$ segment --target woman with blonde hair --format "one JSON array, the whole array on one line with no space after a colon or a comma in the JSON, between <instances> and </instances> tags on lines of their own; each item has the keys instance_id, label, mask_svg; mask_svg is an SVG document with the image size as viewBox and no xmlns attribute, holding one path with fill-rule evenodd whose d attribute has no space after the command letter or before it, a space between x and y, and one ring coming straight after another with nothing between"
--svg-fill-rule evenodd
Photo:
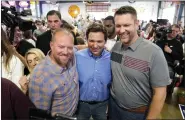
<instances>
[{"instance_id":1,"label":"woman with blonde hair","mask_svg":"<svg viewBox=\"0 0 185 120\"><path fill-rule=\"evenodd\" d=\"M2 28L1 29L1 54L2 70L2 77L10 80L14 83L20 88L19 81L19 80L24 73L24 68L26 65L26 63L23 57L19 54L18 54L14 48L10 43L7 37L5 32L4 32Z\"/></svg>"},{"instance_id":2,"label":"woman with blonde hair","mask_svg":"<svg viewBox=\"0 0 185 120\"><path fill-rule=\"evenodd\" d=\"M28 68L30 72L31 73L34 68L41 60L45 58L45 57L44 53L39 49L37 48L33 48L29 50L25 55L26 63L28 64Z\"/></svg>"},{"instance_id":3,"label":"woman with blonde hair","mask_svg":"<svg viewBox=\"0 0 185 120\"><path fill-rule=\"evenodd\" d=\"M26 62L28 67L28 69L30 73L29 75L21 77L20 81L19 79L19 83L21 86L21 88L24 93L26 93L28 89L29 77L33 70L36 65L41 62L41 59L42 61L45 57L44 53L39 49L37 48L31 48L30 51L29 49L27 53L26 51L25 58Z\"/></svg>"}]
</instances>

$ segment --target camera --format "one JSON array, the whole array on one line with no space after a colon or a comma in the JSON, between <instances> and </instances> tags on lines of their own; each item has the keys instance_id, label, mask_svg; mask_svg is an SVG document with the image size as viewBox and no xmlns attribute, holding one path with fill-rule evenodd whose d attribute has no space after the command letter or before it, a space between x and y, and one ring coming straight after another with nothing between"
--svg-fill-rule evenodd
<instances>
[{"instance_id":1,"label":"camera","mask_svg":"<svg viewBox=\"0 0 185 120\"><path fill-rule=\"evenodd\" d=\"M156 29L159 25L158 26L157 22L151 20L150 22L151 22L153 28Z\"/></svg>"},{"instance_id":2,"label":"camera","mask_svg":"<svg viewBox=\"0 0 185 120\"><path fill-rule=\"evenodd\" d=\"M171 28L165 27L160 27L156 29L155 33L156 33L155 39L156 43L158 41L166 40L167 38L167 34L172 33L172 32Z\"/></svg>"},{"instance_id":3,"label":"camera","mask_svg":"<svg viewBox=\"0 0 185 120\"><path fill-rule=\"evenodd\" d=\"M16 12L16 11L15 7L13 7L11 6L10 8L2 6L1 9L1 13L2 17L1 24L2 22L5 26L10 27L15 26L19 26L20 30L24 31L28 30L32 28L32 21L26 20L20 17L27 16L25 13L26 12Z\"/></svg>"},{"instance_id":4,"label":"camera","mask_svg":"<svg viewBox=\"0 0 185 120\"><path fill-rule=\"evenodd\" d=\"M12 42L14 38L14 30L16 26L19 26L19 29L22 31L24 31L32 29L32 21L26 20L21 17L25 16L23 17L28 16L24 13L26 12L17 12L15 8L16 7L11 6L10 8L3 6L1 8L1 15L2 15L1 19L1 23L5 25L6 27L10 28L10 36L9 36L10 38L9 39L11 43L12 43Z\"/></svg>"},{"instance_id":5,"label":"camera","mask_svg":"<svg viewBox=\"0 0 185 120\"><path fill-rule=\"evenodd\" d=\"M171 27L166 27L168 23L168 20L166 19L157 19L157 22L151 21L151 23L155 33L155 38L154 43L158 42L159 41L166 40L167 38L167 34L172 33L172 31Z\"/></svg>"}]
</instances>

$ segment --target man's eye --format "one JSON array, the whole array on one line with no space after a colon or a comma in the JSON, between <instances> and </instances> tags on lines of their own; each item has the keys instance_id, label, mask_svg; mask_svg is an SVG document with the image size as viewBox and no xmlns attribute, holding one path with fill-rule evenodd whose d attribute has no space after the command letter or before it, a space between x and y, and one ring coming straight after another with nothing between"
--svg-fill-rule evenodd
<instances>
[{"instance_id":1,"label":"man's eye","mask_svg":"<svg viewBox=\"0 0 185 120\"><path fill-rule=\"evenodd\" d=\"M64 48L64 46L59 46L59 48Z\"/></svg>"}]
</instances>

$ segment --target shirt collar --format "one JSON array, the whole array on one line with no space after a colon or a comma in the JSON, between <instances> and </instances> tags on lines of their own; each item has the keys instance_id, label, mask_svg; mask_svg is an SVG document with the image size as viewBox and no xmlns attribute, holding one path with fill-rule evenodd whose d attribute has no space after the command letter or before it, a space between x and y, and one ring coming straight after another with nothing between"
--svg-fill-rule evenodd
<instances>
[{"instance_id":1,"label":"shirt collar","mask_svg":"<svg viewBox=\"0 0 185 120\"><path fill-rule=\"evenodd\" d=\"M73 64L73 60L69 61L69 65L68 63L67 67L61 67L58 65L52 62L50 55L51 51L51 50L47 53L46 60L47 64L51 66L50 67L54 73L55 72L57 74L61 74L67 70L67 69L71 68Z\"/></svg>"},{"instance_id":2,"label":"shirt collar","mask_svg":"<svg viewBox=\"0 0 185 120\"><path fill-rule=\"evenodd\" d=\"M89 56L94 58L98 58L102 57L105 53L105 49L103 49L100 55L101 56L94 56L92 52L91 52L89 48L88 47L88 52Z\"/></svg>"},{"instance_id":3,"label":"shirt collar","mask_svg":"<svg viewBox=\"0 0 185 120\"><path fill-rule=\"evenodd\" d=\"M140 36L135 42L128 47L129 48L133 50L134 52L136 49L143 40ZM125 49L123 44L122 43L122 48L124 48Z\"/></svg>"}]
</instances>

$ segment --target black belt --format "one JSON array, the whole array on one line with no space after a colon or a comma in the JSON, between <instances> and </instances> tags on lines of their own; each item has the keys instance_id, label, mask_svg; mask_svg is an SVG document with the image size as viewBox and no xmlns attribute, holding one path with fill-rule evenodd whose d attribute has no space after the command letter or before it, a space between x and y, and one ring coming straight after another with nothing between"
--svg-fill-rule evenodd
<instances>
[{"instance_id":1,"label":"black belt","mask_svg":"<svg viewBox=\"0 0 185 120\"><path fill-rule=\"evenodd\" d=\"M104 102L108 100L100 101L86 101L80 100L80 102L90 104L94 104L103 103Z\"/></svg>"}]
</instances>

